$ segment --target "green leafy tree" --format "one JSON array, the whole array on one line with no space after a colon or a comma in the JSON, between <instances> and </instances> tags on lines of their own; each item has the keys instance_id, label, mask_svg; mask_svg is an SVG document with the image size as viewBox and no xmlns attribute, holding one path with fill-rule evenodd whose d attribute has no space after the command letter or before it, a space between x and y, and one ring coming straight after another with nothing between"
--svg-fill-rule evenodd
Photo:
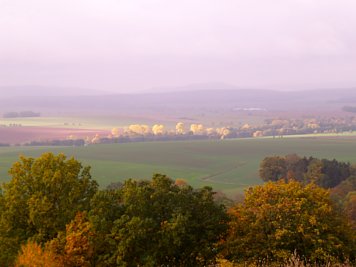
<instances>
[{"instance_id":1,"label":"green leafy tree","mask_svg":"<svg viewBox=\"0 0 356 267\"><path fill-rule=\"evenodd\" d=\"M121 197L121 193L122 185L119 190L115 190L107 189L109 190L98 191L93 197L91 201L91 209L89 213L89 218L92 223L95 230L95 245L94 262L98 263L98 266L113 266L109 260L116 248L116 243L113 239L109 237L115 221L125 212L125 208L122 204Z\"/></svg>"},{"instance_id":2,"label":"green leafy tree","mask_svg":"<svg viewBox=\"0 0 356 267\"><path fill-rule=\"evenodd\" d=\"M303 183L308 183L312 182L324 188L332 188L338 185L352 175L353 169L350 163L338 162L337 160L319 159L311 157L308 158L304 157L302 158L295 154L290 154L283 157L277 156L267 157L260 163L260 177L265 181L277 181L281 179L289 180L293 179Z\"/></svg>"},{"instance_id":3,"label":"green leafy tree","mask_svg":"<svg viewBox=\"0 0 356 267\"><path fill-rule=\"evenodd\" d=\"M273 157L268 157L264 158L260 165L259 174L261 179L265 181L277 181L281 179L282 178L286 179L287 177L287 165L286 161L283 157L277 156L271 156Z\"/></svg>"},{"instance_id":4,"label":"green leafy tree","mask_svg":"<svg viewBox=\"0 0 356 267\"><path fill-rule=\"evenodd\" d=\"M305 186L295 181L288 182L280 181L275 183L270 182L262 186L257 186L248 190L243 203L235 206L230 212L232 219L230 226L230 232L226 242L226 254L228 259L238 262L246 260L266 264L274 261L282 263L295 251L299 257L305 261L324 263L330 261L344 261L345 257L354 260L355 250L355 233L351 228L346 216L342 214L334 206L329 196L329 192L313 184Z\"/></svg>"},{"instance_id":5,"label":"green leafy tree","mask_svg":"<svg viewBox=\"0 0 356 267\"><path fill-rule=\"evenodd\" d=\"M214 194L209 187L197 190L187 185L176 185L174 181L163 175L155 175L151 181L139 181L129 180L125 182L122 188L118 190L116 196L111 192L97 195L98 199L93 198L93 202L104 198L106 203L111 203L116 218L105 219L113 214L107 212L108 206L93 206L91 214L97 234L106 236L106 243L111 245L107 246L105 261L108 266L205 266L214 261L219 249L217 242L224 237L227 227L226 223L227 217L224 207L214 202Z\"/></svg>"},{"instance_id":6,"label":"green leafy tree","mask_svg":"<svg viewBox=\"0 0 356 267\"><path fill-rule=\"evenodd\" d=\"M319 185L322 181L326 179L325 176L326 175L322 172L323 166L323 164L321 160L314 158L310 158L309 163L307 168L307 172L304 175L305 184L306 183L314 183Z\"/></svg>"},{"instance_id":7,"label":"green leafy tree","mask_svg":"<svg viewBox=\"0 0 356 267\"><path fill-rule=\"evenodd\" d=\"M296 181L304 182L304 175L307 171L308 163L309 165L309 160L305 157L302 158L295 154L290 154L285 156L285 158L287 169L289 176L288 178L298 180Z\"/></svg>"},{"instance_id":8,"label":"green leafy tree","mask_svg":"<svg viewBox=\"0 0 356 267\"><path fill-rule=\"evenodd\" d=\"M332 160L322 159L322 170L321 170L324 175L324 179L320 181L319 181L318 185L323 187L326 188L332 188L336 186L348 178L351 174L351 168L350 163L340 162L339 162L334 159Z\"/></svg>"},{"instance_id":9,"label":"green leafy tree","mask_svg":"<svg viewBox=\"0 0 356 267\"><path fill-rule=\"evenodd\" d=\"M98 185L91 177L89 167L83 168L80 162L73 158L67 159L63 154L55 155L51 153L46 153L38 158L29 158L22 156L19 161L14 164L9 172L12 177L11 181L2 187L3 193L1 198L0 233L0 249L4 249L5 253L0 256L0 265L8 265L13 259L19 248L20 244L30 239L42 244L56 236L58 232L65 230L66 224L70 222L74 217L77 211L89 210L90 204L90 200L97 190Z\"/></svg>"}]
</instances>

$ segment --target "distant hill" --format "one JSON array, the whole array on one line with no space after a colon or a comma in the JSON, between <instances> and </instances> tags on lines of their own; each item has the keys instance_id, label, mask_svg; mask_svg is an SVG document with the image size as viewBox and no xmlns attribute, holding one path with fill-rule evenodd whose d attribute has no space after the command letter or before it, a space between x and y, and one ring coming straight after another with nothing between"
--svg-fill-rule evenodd
<instances>
[{"instance_id":1,"label":"distant hill","mask_svg":"<svg viewBox=\"0 0 356 267\"><path fill-rule=\"evenodd\" d=\"M237 91L243 89L238 87L237 86L225 83L217 82L213 82L209 83L202 83L190 84L182 86L177 86L169 87L171 86L165 87L158 87L152 88L149 90L146 91L148 92L164 93L175 92L179 92L200 91L213 91L217 90L232 91ZM246 88L244 89L248 89L250 88Z\"/></svg>"},{"instance_id":2,"label":"distant hill","mask_svg":"<svg viewBox=\"0 0 356 267\"><path fill-rule=\"evenodd\" d=\"M315 90L301 91L285 91L263 90L241 89L204 89L188 90L188 88L178 91L174 91L150 93L122 94L104 94L99 91L91 90L67 88L27 87L4 87L0 89L1 93L0 98L0 111L33 110L40 113L44 110L60 110L68 112L116 112L137 113L150 111L151 112L176 112L184 110L188 113L191 111L208 111L213 112L217 110L232 110L242 108L256 108L280 111L301 111L306 112L310 110L330 111L337 110L341 111L344 105L356 105L356 89Z\"/></svg>"}]
</instances>

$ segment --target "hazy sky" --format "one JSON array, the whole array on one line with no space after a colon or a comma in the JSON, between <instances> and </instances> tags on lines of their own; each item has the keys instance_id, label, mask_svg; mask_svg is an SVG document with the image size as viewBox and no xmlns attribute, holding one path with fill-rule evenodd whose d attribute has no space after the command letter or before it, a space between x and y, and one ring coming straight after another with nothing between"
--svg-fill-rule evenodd
<instances>
[{"instance_id":1,"label":"hazy sky","mask_svg":"<svg viewBox=\"0 0 356 267\"><path fill-rule=\"evenodd\" d=\"M356 0L351 0L0 0L0 86L20 85L68 86L100 89L121 92L144 90L154 87L171 86L199 83L221 82L242 87L289 89L331 87L356 87Z\"/></svg>"}]
</instances>

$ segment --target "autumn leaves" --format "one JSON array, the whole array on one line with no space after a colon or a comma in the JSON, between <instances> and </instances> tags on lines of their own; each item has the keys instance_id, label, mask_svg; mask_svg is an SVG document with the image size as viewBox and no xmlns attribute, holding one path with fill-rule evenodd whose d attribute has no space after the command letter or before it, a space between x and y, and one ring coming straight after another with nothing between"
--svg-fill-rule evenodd
<instances>
[{"instance_id":1,"label":"autumn leaves","mask_svg":"<svg viewBox=\"0 0 356 267\"><path fill-rule=\"evenodd\" d=\"M304 185L296 181L287 181L269 182L264 185L251 188L245 192L245 199L228 210L214 199L214 193L210 187L195 189L185 183L176 182L164 175L156 174L148 181L129 180L113 189L99 190L96 182L91 178L89 167L83 168L77 160L47 153L36 159L23 157L15 163L10 171L12 178L10 182L1 187L0 196L0 266L32 266L35 262L42 266L209 266L218 261L228 264L284 264L292 255L297 255L303 262L324 264L356 260L355 231L347 217L332 201L327 190L321 188L314 184Z\"/></svg>"}]
</instances>

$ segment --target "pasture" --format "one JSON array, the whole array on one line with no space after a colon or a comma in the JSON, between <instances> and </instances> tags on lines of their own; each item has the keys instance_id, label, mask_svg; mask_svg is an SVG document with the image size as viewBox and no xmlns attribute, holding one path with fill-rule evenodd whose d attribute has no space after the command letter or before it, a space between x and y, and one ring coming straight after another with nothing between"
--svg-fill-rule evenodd
<instances>
[{"instance_id":1,"label":"pasture","mask_svg":"<svg viewBox=\"0 0 356 267\"><path fill-rule=\"evenodd\" d=\"M195 187L200 187L206 185L211 186L216 190L220 190L231 196L241 192L249 186L263 183L258 176L259 163L265 156L274 155L284 155L292 153L296 153L302 156L312 156L331 159L335 158L342 161L356 162L356 137L298 137L294 138L275 138L219 140L163 142L152 142L98 145L92 145L84 147L4 147L0 148L0 181L4 182L10 179L7 173L13 162L17 160L20 154L35 157L48 150L54 153L63 153L69 156L73 156L86 165L92 166L92 175L103 188L112 182L121 181L130 178L150 178L153 173L163 173L175 179L182 178Z\"/></svg>"}]
</instances>

